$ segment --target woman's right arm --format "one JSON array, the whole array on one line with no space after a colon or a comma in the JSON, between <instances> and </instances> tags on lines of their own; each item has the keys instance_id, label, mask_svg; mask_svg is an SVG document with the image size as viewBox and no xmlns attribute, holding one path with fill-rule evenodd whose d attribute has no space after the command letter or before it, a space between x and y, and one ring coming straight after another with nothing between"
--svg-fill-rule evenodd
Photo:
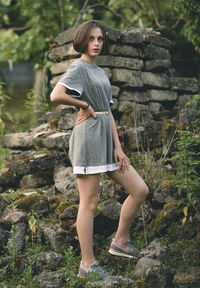
<instances>
[{"instance_id":1,"label":"woman's right arm","mask_svg":"<svg viewBox=\"0 0 200 288\"><path fill-rule=\"evenodd\" d=\"M57 84L53 90L50 95L51 102L56 102L62 104L71 105L69 106L74 106L77 108L81 108L79 112L77 117L76 124L79 124L87 119L91 116L95 119L97 118L97 117L94 111L91 106L88 106L88 103L85 102L66 94L67 89L65 86L58 84Z\"/></svg>"},{"instance_id":2,"label":"woman's right arm","mask_svg":"<svg viewBox=\"0 0 200 288\"><path fill-rule=\"evenodd\" d=\"M77 108L79 108L86 109L88 105L87 103L71 96L67 94L66 95L67 88L64 86L59 84L58 83L52 91L50 95L51 102L56 102L62 104L71 105L69 106L74 106Z\"/></svg>"}]
</instances>

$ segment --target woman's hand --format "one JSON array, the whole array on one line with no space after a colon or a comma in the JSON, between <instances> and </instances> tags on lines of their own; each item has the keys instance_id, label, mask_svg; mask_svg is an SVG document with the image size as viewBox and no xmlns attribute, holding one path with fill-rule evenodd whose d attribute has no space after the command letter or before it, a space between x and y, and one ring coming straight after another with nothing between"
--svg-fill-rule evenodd
<instances>
[{"instance_id":1,"label":"woman's hand","mask_svg":"<svg viewBox=\"0 0 200 288\"><path fill-rule=\"evenodd\" d=\"M94 111L90 105L87 109L84 109L86 110L80 108L79 113L78 111L76 122L75 124L77 125L86 120L91 116L95 119L97 118L97 117Z\"/></svg>"},{"instance_id":2,"label":"woman's hand","mask_svg":"<svg viewBox=\"0 0 200 288\"><path fill-rule=\"evenodd\" d=\"M114 149L114 156L116 165L120 164L119 165L119 171L123 173L124 173L126 169L129 170L130 161L129 159L122 150L121 147L119 147Z\"/></svg>"}]
</instances>

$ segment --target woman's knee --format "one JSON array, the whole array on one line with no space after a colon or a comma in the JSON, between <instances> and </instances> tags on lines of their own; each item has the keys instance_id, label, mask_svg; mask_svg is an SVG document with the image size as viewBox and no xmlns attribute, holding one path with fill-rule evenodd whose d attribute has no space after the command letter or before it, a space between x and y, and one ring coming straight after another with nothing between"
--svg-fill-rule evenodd
<instances>
[{"instance_id":1,"label":"woman's knee","mask_svg":"<svg viewBox=\"0 0 200 288\"><path fill-rule=\"evenodd\" d=\"M133 197L137 197L141 199L143 202L146 199L149 193L149 189L145 182L143 181L142 181L135 187L135 191L133 191Z\"/></svg>"},{"instance_id":2,"label":"woman's knee","mask_svg":"<svg viewBox=\"0 0 200 288\"><path fill-rule=\"evenodd\" d=\"M83 200L85 201L80 201L80 208L85 209L87 211L91 211L89 212L95 213L97 208L98 202L98 197L96 196L94 197L89 198L87 201Z\"/></svg>"},{"instance_id":3,"label":"woman's knee","mask_svg":"<svg viewBox=\"0 0 200 288\"><path fill-rule=\"evenodd\" d=\"M149 189L145 182L144 182L140 185L139 190L140 196L141 196L144 201L147 197L149 193Z\"/></svg>"}]
</instances>

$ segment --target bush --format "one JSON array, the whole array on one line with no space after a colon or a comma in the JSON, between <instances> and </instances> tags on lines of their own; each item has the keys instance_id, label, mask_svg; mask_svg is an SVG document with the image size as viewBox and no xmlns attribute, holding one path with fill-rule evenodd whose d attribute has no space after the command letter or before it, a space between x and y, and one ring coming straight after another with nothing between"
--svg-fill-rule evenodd
<instances>
[{"instance_id":1,"label":"bush","mask_svg":"<svg viewBox=\"0 0 200 288\"><path fill-rule=\"evenodd\" d=\"M178 194L183 197L187 197L187 206L189 207L194 205L195 201L199 199L200 195L200 176L199 178L200 170L200 95L195 95L192 101L187 103L191 108L190 112L195 116L195 120L191 123L191 127L187 130L183 131L178 131L178 138L176 142L177 146L177 150L173 154L172 160L175 160L177 172L178 182Z\"/></svg>"}]
</instances>

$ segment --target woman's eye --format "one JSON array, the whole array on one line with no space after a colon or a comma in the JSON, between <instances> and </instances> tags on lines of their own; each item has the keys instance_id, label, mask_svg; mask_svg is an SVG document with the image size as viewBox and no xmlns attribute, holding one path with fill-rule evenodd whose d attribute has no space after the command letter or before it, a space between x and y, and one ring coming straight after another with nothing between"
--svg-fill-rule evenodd
<instances>
[{"instance_id":1,"label":"woman's eye","mask_svg":"<svg viewBox=\"0 0 200 288\"><path fill-rule=\"evenodd\" d=\"M94 37L91 36L90 39L90 41L94 40Z\"/></svg>"},{"instance_id":2,"label":"woman's eye","mask_svg":"<svg viewBox=\"0 0 200 288\"><path fill-rule=\"evenodd\" d=\"M99 37L98 39L99 41L103 41L103 37Z\"/></svg>"}]
</instances>

